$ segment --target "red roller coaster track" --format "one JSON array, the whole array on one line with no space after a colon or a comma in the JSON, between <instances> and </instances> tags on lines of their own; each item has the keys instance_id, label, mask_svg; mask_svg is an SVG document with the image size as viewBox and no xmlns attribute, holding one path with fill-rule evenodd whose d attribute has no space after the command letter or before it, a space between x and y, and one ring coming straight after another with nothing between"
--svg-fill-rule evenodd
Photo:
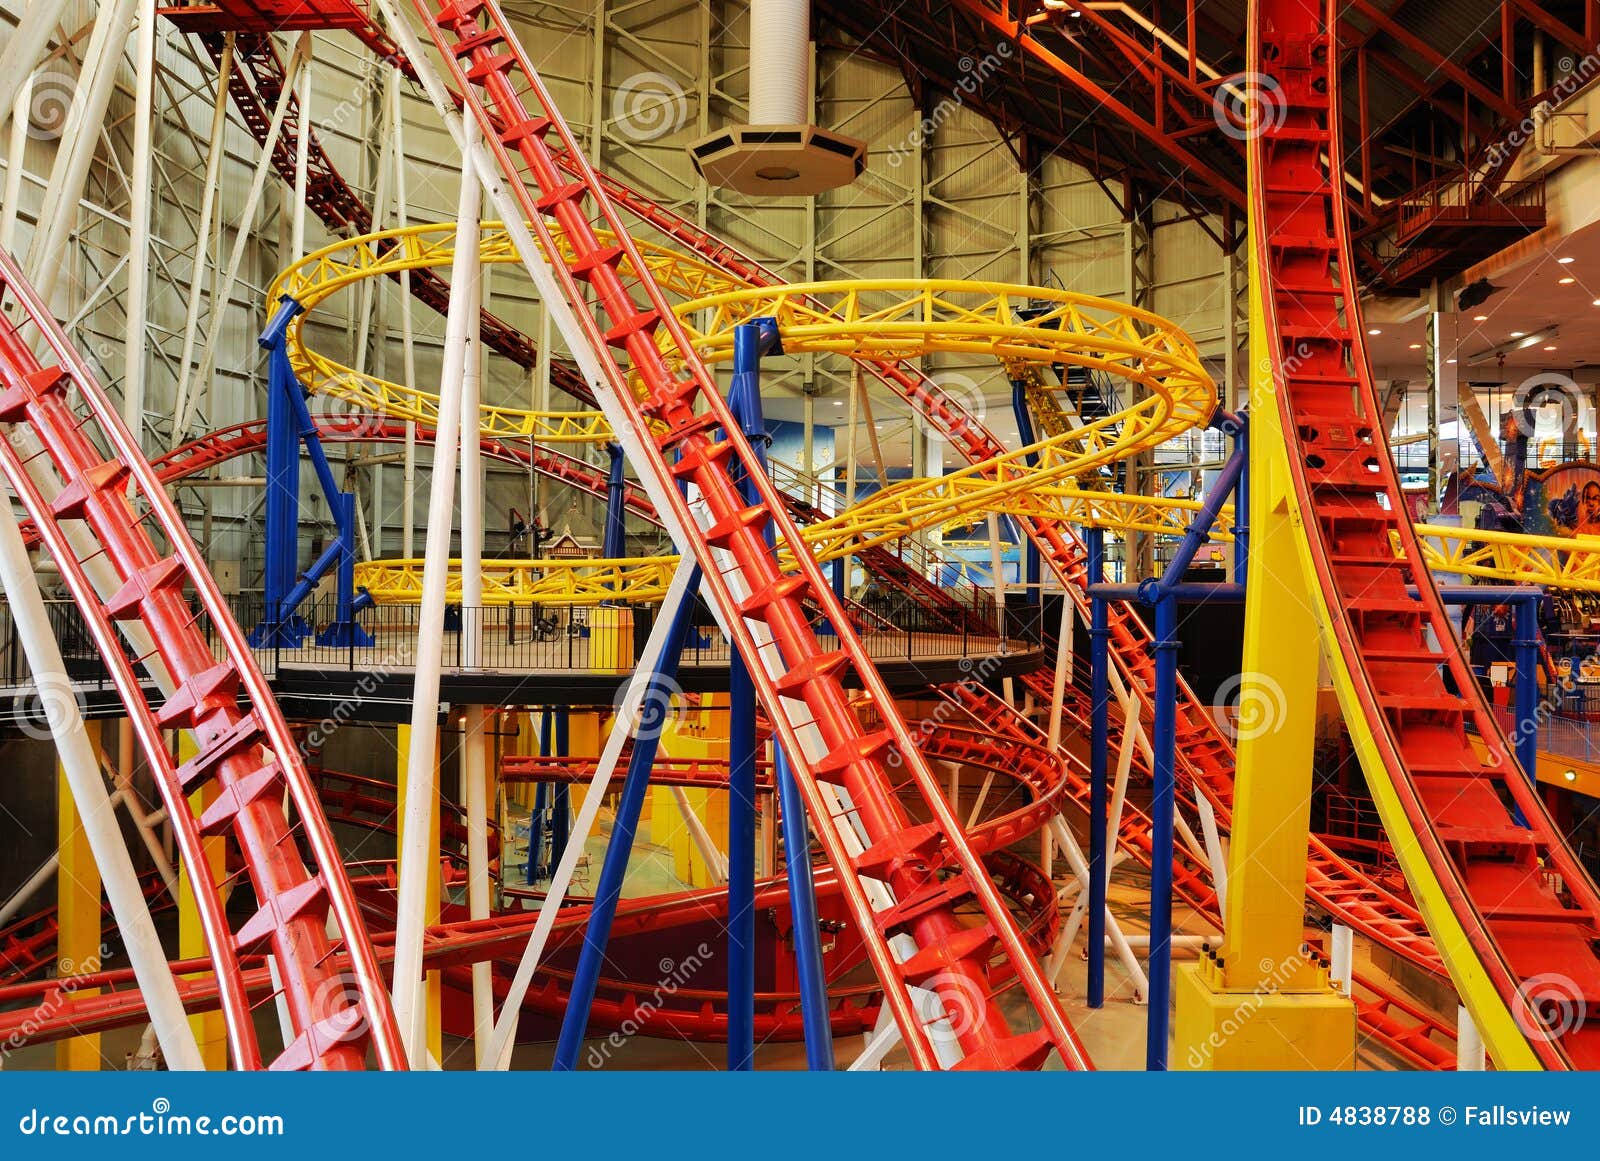
<instances>
[{"instance_id":1,"label":"red roller coaster track","mask_svg":"<svg viewBox=\"0 0 1600 1161\"><path fill-rule=\"evenodd\" d=\"M1252 70L1272 80L1273 113L1251 141L1253 253L1272 349L1277 402L1318 584L1356 708L1346 705L1346 719L1364 721L1375 750L1369 783L1386 770L1409 828L1475 958L1544 1067L1600 1066L1600 1025L1582 1018L1600 1010L1600 895L1572 855L1513 753L1462 656L1416 539L1389 448L1367 361L1342 184L1325 161L1342 157L1335 5L1298 0L1255 0L1249 26ZM1558 1024L1547 1028L1540 987L1560 982ZM1468 736L1469 727L1485 742L1481 752ZM1464 998L1474 989L1457 980Z\"/></svg>"},{"instance_id":2,"label":"red roller coaster track","mask_svg":"<svg viewBox=\"0 0 1600 1161\"><path fill-rule=\"evenodd\" d=\"M0 291L7 309L0 323L0 418L11 430L0 451L0 466L49 547L108 665L169 812L221 990L233 1064L256 1069L264 1062L239 972L239 956L267 949L276 958L294 1038L272 1062L274 1068L360 1068L370 1040L385 1067L403 1067L398 1034L349 882L294 742L179 515L91 372L6 253L0 252ZM235 931L201 845L203 836L230 834L236 839L260 908ZM180 766L167 749L163 729L191 731L198 753ZM330 967L329 920L349 951L354 987ZM216 627L225 647L220 661L199 626L186 588ZM152 709L135 671L141 665L168 690L164 706ZM301 818L297 835L284 814L286 792ZM118 638L119 623L133 653ZM313 866L302 861L302 841Z\"/></svg>"}]
</instances>

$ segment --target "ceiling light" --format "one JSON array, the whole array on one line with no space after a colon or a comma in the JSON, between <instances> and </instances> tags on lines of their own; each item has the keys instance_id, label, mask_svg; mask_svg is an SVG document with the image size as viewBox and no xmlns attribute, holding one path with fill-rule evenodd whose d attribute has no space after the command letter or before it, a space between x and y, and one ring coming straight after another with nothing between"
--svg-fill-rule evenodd
<instances>
[{"instance_id":1,"label":"ceiling light","mask_svg":"<svg viewBox=\"0 0 1600 1161\"><path fill-rule=\"evenodd\" d=\"M1516 339L1525 338L1526 332L1518 330L1510 331L1510 337Z\"/></svg>"},{"instance_id":2,"label":"ceiling light","mask_svg":"<svg viewBox=\"0 0 1600 1161\"><path fill-rule=\"evenodd\" d=\"M1572 276L1569 276L1558 279L1558 285L1568 285L1573 283L1577 280Z\"/></svg>"},{"instance_id":3,"label":"ceiling light","mask_svg":"<svg viewBox=\"0 0 1600 1161\"><path fill-rule=\"evenodd\" d=\"M1558 349L1556 345L1547 345L1543 347L1543 351L1549 352L1554 351Z\"/></svg>"},{"instance_id":4,"label":"ceiling light","mask_svg":"<svg viewBox=\"0 0 1600 1161\"><path fill-rule=\"evenodd\" d=\"M1374 327L1369 329L1367 333L1372 336L1377 336L1382 334L1382 329Z\"/></svg>"},{"instance_id":5,"label":"ceiling light","mask_svg":"<svg viewBox=\"0 0 1600 1161\"><path fill-rule=\"evenodd\" d=\"M1409 345L1410 349L1415 350L1419 350L1423 347L1421 343L1413 343Z\"/></svg>"},{"instance_id":6,"label":"ceiling light","mask_svg":"<svg viewBox=\"0 0 1600 1161\"><path fill-rule=\"evenodd\" d=\"M1453 365L1457 363L1457 358L1451 358L1446 360L1447 365Z\"/></svg>"},{"instance_id":7,"label":"ceiling light","mask_svg":"<svg viewBox=\"0 0 1600 1161\"><path fill-rule=\"evenodd\" d=\"M1557 259L1558 263L1565 265L1573 263L1576 259L1571 256L1565 256Z\"/></svg>"},{"instance_id":8,"label":"ceiling light","mask_svg":"<svg viewBox=\"0 0 1600 1161\"><path fill-rule=\"evenodd\" d=\"M1576 771L1570 768L1564 771L1563 777L1569 782L1575 782L1577 778Z\"/></svg>"},{"instance_id":9,"label":"ceiling light","mask_svg":"<svg viewBox=\"0 0 1600 1161\"><path fill-rule=\"evenodd\" d=\"M1483 322L1488 320L1488 315L1479 315L1472 316L1475 322ZM1600 301L1597 301L1596 305L1600 305Z\"/></svg>"}]
</instances>

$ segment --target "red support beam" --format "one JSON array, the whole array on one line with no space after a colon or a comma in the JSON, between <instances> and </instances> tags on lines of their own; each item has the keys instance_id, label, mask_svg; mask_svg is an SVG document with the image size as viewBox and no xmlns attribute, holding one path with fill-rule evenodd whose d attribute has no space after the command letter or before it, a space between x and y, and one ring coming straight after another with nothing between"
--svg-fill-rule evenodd
<instances>
[{"instance_id":1,"label":"red support beam","mask_svg":"<svg viewBox=\"0 0 1600 1161\"><path fill-rule=\"evenodd\" d=\"M1097 109L1120 120L1144 136L1150 143L1231 204L1241 206L1245 204L1244 190L1168 134L1039 42L1022 21L1009 16L1010 3L1006 2L1006 11L997 11L981 0L952 0L953 6L967 12L1017 44L1031 57L1049 68L1066 83L1091 100Z\"/></svg>"}]
</instances>

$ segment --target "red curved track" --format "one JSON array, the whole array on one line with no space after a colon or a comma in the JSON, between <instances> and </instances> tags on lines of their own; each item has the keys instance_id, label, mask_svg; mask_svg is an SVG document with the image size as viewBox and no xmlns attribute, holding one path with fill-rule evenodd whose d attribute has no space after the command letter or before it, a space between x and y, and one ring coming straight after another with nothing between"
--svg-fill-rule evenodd
<instances>
[{"instance_id":1,"label":"red curved track","mask_svg":"<svg viewBox=\"0 0 1600 1161\"><path fill-rule=\"evenodd\" d=\"M0 464L61 570L118 688L174 827L220 987L233 1065L257 1069L264 1061L239 973L239 956L268 949L276 958L294 1038L272 1062L274 1068L360 1068L370 1039L385 1067L403 1067L397 1030L349 882L293 740L181 519L96 380L7 254L0 253L0 288L7 308L0 329L0 420L12 428L0 447ZM234 931L200 844L204 835L231 835L237 843L260 909ZM344 990L328 966L330 921L349 952L357 987ZM194 738L198 755L179 766L166 749L162 729L187 730ZM220 662L199 627L187 590L212 622L226 648ZM170 692L160 710L151 708L136 671L141 666ZM286 794L302 819L296 832L285 817Z\"/></svg>"},{"instance_id":2,"label":"red curved track","mask_svg":"<svg viewBox=\"0 0 1600 1161\"><path fill-rule=\"evenodd\" d=\"M1256 0L1250 27L1252 70L1273 80L1273 115L1250 143L1255 276L1263 290L1279 409L1317 577L1360 709L1415 837L1476 957L1541 1062L1550 1068L1600 1067L1600 1024L1567 1018L1546 1034L1535 1004L1538 981L1561 979L1565 1003L1587 1016L1600 1010L1600 894L1574 858L1513 753L1459 650L1434 644L1453 641L1453 630L1429 575L1404 502L1367 362L1342 183L1322 159L1342 157L1337 53L1337 6L1300 0ZM1486 745L1482 755L1467 735L1469 727Z\"/></svg>"}]
</instances>

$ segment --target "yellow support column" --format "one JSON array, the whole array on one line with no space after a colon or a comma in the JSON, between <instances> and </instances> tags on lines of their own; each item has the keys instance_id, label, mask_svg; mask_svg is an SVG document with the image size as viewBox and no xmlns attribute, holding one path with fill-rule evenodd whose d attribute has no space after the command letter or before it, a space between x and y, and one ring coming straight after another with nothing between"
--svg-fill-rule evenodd
<instances>
[{"instance_id":1,"label":"yellow support column","mask_svg":"<svg viewBox=\"0 0 1600 1161\"><path fill-rule=\"evenodd\" d=\"M589 628L590 667L594 672L609 673L629 673L635 668L633 611L629 608L601 605L589 610Z\"/></svg>"},{"instance_id":2,"label":"yellow support column","mask_svg":"<svg viewBox=\"0 0 1600 1161\"><path fill-rule=\"evenodd\" d=\"M101 878L67 781L58 761L57 796L58 845L57 898L58 903L57 978L63 981L77 975L101 970L102 938ZM56 1068L65 1071L98 1071L101 1066L101 1035L95 1032L56 1043ZM85 720L90 742L98 751L100 744L100 721ZM94 991L86 989L74 994L92 995Z\"/></svg>"},{"instance_id":3,"label":"yellow support column","mask_svg":"<svg viewBox=\"0 0 1600 1161\"><path fill-rule=\"evenodd\" d=\"M442 1062L442 977L439 971L430 971L426 973L422 1000L425 1005L424 1017L427 1049L434 1061ZM403 803L405 798L406 774L411 744L411 727L406 724L396 725L397 802ZM441 879L436 868L428 877L425 903L426 923L436 925L440 917ZM436 793L430 809L431 850L436 861L440 848L440 817L439 800ZM397 850L404 847L404 811L397 811ZM436 740L435 751L435 766L437 770L440 750Z\"/></svg>"},{"instance_id":4,"label":"yellow support column","mask_svg":"<svg viewBox=\"0 0 1600 1161\"><path fill-rule=\"evenodd\" d=\"M1292 1069L1350 1069L1354 1064L1356 1020L1353 1006L1302 953L1319 652L1307 644L1318 639L1318 624L1298 544L1302 536L1276 400L1259 286L1251 281L1252 368L1249 447L1250 544L1232 835L1224 913L1226 930L1221 952L1177 972L1174 1068L1186 1070Z\"/></svg>"},{"instance_id":5,"label":"yellow support column","mask_svg":"<svg viewBox=\"0 0 1600 1161\"><path fill-rule=\"evenodd\" d=\"M183 959L206 958L209 954L192 885L186 870L179 864L179 956ZM228 1068L228 1049L226 1025L221 1011L210 1011L188 1017L207 1070L219 1071ZM221 883L225 875L226 852L225 839L219 835L202 839L202 847L211 883ZM192 812L198 818L219 792L214 782L208 782L189 797ZM198 751L191 735L186 731L176 734L176 758L180 765L195 757Z\"/></svg>"}]
</instances>

